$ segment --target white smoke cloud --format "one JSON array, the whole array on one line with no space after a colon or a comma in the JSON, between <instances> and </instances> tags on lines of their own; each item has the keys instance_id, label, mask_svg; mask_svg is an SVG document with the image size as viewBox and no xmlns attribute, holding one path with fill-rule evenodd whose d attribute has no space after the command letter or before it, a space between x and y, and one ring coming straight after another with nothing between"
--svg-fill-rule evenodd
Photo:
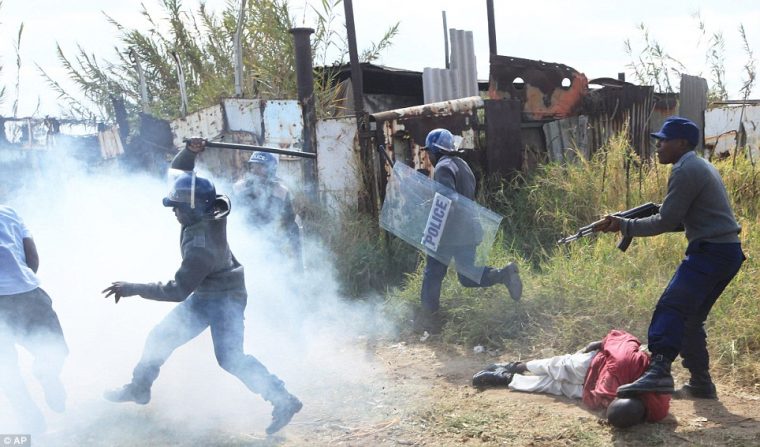
<instances>
[{"instance_id":1,"label":"white smoke cloud","mask_svg":"<svg viewBox=\"0 0 760 447\"><path fill-rule=\"evenodd\" d=\"M102 391L128 383L148 333L176 304L155 302L136 297L123 298L118 305L100 294L112 281L149 282L170 280L180 263L179 226L170 210L162 206L161 199L167 192L166 180L124 171L114 164L91 168L89 173L79 165L50 157L32 172L0 173L25 179L24 186L0 197L0 201L14 207L33 233L40 256L39 276L60 319L70 351L61 377L69 394L67 412L58 415L46 408L40 387L31 375L31 356L19 348L20 363L27 386L46 417L49 430L36 438L37 445L119 445L152 444L156 436L180 445L194 445L209 435L244 433L260 436L270 421L270 405L217 365L208 330L173 353L154 385L150 405L114 404L103 400ZM333 398L363 384L364 377L378 368L366 354L362 341L377 335L390 335L394 330L371 304L350 302L340 297L331 266L330 254L314 241L305 241L308 270L302 277L292 275L273 236L246 225L245 207L235 202L228 223L228 238L235 257L245 266L249 298L246 313L245 349L285 382L287 389L304 401L304 409L293 421L309 417L310 408L326 410L334 406ZM16 433L17 422L0 394L0 433ZM215 177L218 193L230 193L232 185Z\"/></svg>"}]
</instances>

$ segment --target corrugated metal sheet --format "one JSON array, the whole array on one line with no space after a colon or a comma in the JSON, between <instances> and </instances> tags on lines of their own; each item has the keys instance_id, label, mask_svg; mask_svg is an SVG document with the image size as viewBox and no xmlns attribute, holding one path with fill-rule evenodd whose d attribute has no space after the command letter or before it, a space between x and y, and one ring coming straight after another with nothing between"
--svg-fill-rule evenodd
<instances>
[{"instance_id":1,"label":"corrugated metal sheet","mask_svg":"<svg viewBox=\"0 0 760 447\"><path fill-rule=\"evenodd\" d=\"M605 144L611 137L625 130L633 148L642 158L647 158L652 154L653 148L650 141L650 118L655 108L653 94L653 86L638 86L620 81L605 79L598 79L590 82L604 87L589 93L584 100L583 113L588 116L588 142L591 153Z\"/></svg>"},{"instance_id":2,"label":"corrugated metal sheet","mask_svg":"<svg viewBox=\"0 0 760 447\"><path fill-rule=\"evenodd\" d=\"M590 158L591 153L588 141L588 117L581 115L580 116L572 117L547 123L543 127L546 143L547 151L552 161L568 161L576 159L578 153L586 159Z\"/></svg>"},{"instance_id":3,"label":"corrugated metal sheet","mask_svg":"<svg viewBox=\"0 0 760 447\"><path fill-rule=\"evenodd\" d=\"M123 154L124 150L119 133L119 126L113 126L98 133L98 140L100 147L102 158L107 159L113 158Z\"/></svg>"},{"instance_id":4,"label":"corrugated metal sheet","mask_svg":"<svg viewBox=\"0 0 760 447\"><path fill-rule=\"evenodd\" d=\"M455 86L455 91L456 97L446 99L453 99L474 96L478 96L477 65L474 48L473 32L463 30L451 29L449 30L451 45L450 68L456 73Z\"/></svg>"},{"instance_id":5,"label":"corrugated metal sheet","mask_svg":"<svg viewBox=\"0 0 760 447\"><path fill-rule=\"evenodd\" d=\"M455 90L455 72L449 69L433 68L425 67L422 76L423 81L424 103L431 103L454 99L456 95Z\"/></svg>"},{"instance_id":6,"label":"corrugated metal sheet","mask_svg":"<svg viewBox=\"0 0 760 447\"><path fill-rule=\"evenodd\" d=\"M449 29L451 44L451 58L450 69L430 68L423 68L423 94L425 103L430 103L462 98L478 95L477 69L472 31Z\"/></svg>"},{"instance_id":7,"label":"corrugated metal sheet","mask_svg":"<svg viewBox=\"0 0 760 447\"><path fill-rule=\"evenodd\" d=\"M688 118L695 122L702 131L705 127L704 116L707 105L708 84L704 78L684 74L681 76L679 98L679 108L678 115ZM703 145L701 139L696 149L703 150ZM701 133L704 137L704 132Z\"/></svg>"},{"instance_id":8,"label":"corrugated metal sheet","mask_svg":"<svg viewBox=\"0 0 760 447\"><path fill-rule=\"evenodd\" d=\"M726 105L708 109L705 113L705 148L708 153L718 156L725 154L732 153L737 144L737 135L740 142L744 140L747 147L751 148L754 160L760 159L760 105L755 104L747 105ZM746 136L742 137L739 133L742 128Z\"/></svg>"}]
</instances>

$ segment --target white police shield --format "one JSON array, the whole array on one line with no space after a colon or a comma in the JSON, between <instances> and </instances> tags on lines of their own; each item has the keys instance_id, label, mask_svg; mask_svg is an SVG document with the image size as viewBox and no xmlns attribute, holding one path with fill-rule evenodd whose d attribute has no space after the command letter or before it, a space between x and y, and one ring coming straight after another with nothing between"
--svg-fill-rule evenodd
<instances>
[{"instance_id":1,"label":"white police shield","mask_svg":"<svg viewBox=\"0 0 760 447\"><path fill-rule=\"evenodd\" d=\"M402 163L395 163L388 185L380 217L380 226L406 242L443 263L448 265L454 261L457 272L475 282L480 283L489 254L503 217L414 170Z\"/></svg>"}]
</instances>

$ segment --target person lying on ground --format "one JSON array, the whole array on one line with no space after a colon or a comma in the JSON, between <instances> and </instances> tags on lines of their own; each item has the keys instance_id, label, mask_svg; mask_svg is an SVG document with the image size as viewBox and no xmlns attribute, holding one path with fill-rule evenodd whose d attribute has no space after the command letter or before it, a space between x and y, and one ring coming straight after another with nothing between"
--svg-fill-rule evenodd
<instances>
[{"instance_id":1,"label":"person lying on ground","mask_svg":"<svg viewBox=\"0 0 760 447\"><path fill-rule=\"evenodd\" d=\"M584 404L591 410L604 410L610 424L619 428L624 428L645 422L656 422L665 418L668 412L671 396L667 394L645 393L629 398L616 398L617 387L633 382L647 370L651 358L640 349L641 343L636 337L622 330L611 330L603 340L591 343L576 353L523 362L514 362L493 364L473 376L472 383L479 388L505 386L516 391L545 393L583 399Z\"/></svg>"}]
</instances>

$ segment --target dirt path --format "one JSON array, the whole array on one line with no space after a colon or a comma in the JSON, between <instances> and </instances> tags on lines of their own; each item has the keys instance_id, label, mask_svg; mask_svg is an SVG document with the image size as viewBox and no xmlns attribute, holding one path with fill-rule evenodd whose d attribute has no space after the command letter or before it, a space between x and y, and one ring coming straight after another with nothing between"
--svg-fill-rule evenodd
<instances>
[{"instance_id":1,"label":"dirt path","mask_svg":"<svg viewBox=\"0 0 760 447\"><path fill-rule=\"evenodd\" d=\"M367 401L366 411L343 416L338 412L332 413L333 420L329 423L326 417L307 410L288 431L281 445L397 446L402 445L450 446L474 445L493 446L590 446L594 445L649 446L655 445L672 446L741 446L760 445L760 396L736 393L719 385L720 401L673 400L669 417L661 423L643 425L627 430L614 429L604 423L597 414L584 409L579 401L551 396L513 392L505 389L495 389L479 392L468 385L472 374L494 359L460 351L435 343L421 343L411 340L377 346L374 353L383 371L378 371L376 394L356 395L352 399ZM501 356L500 361L506 361L509 357Z\"/></svg>"},{"instance_id":2,"label":"dirt path","mask_svg":"<svg viewBox=\"0 0 760 447\"><path fill-rule=\"evenodd\" d=\"M136 411L110 407L96 420L83 427L66 429L41 439L34 445L88 446L181 445L204 446L545 446L760 446L760 396L737 393L719 385L720 401L673 401L669 417L663 423L642 425L626 430L616 430L605 424L597 414L585 410L578 401L544 395L519 393L503 389L494 389L478 392L469 385L472 374L488 363L509 360L509 356L490 357L454 349L442 344L410 339L406 341L389 341L367 346L364 363L371 367L356 369L356 376L340 387L322 385L318 377L311 388L299 393L306 404L290 425L276 436L267 438L259 429L220 427L225 424L212 424L210 429L187 436L187 428L198 422L188 419L184 425L162 419L161 410L149 405ZM248 414L266 422L269 407L262 402ZM128 434L116 430L126 424L133 427Z\"/></svg>"}]
</instances>

